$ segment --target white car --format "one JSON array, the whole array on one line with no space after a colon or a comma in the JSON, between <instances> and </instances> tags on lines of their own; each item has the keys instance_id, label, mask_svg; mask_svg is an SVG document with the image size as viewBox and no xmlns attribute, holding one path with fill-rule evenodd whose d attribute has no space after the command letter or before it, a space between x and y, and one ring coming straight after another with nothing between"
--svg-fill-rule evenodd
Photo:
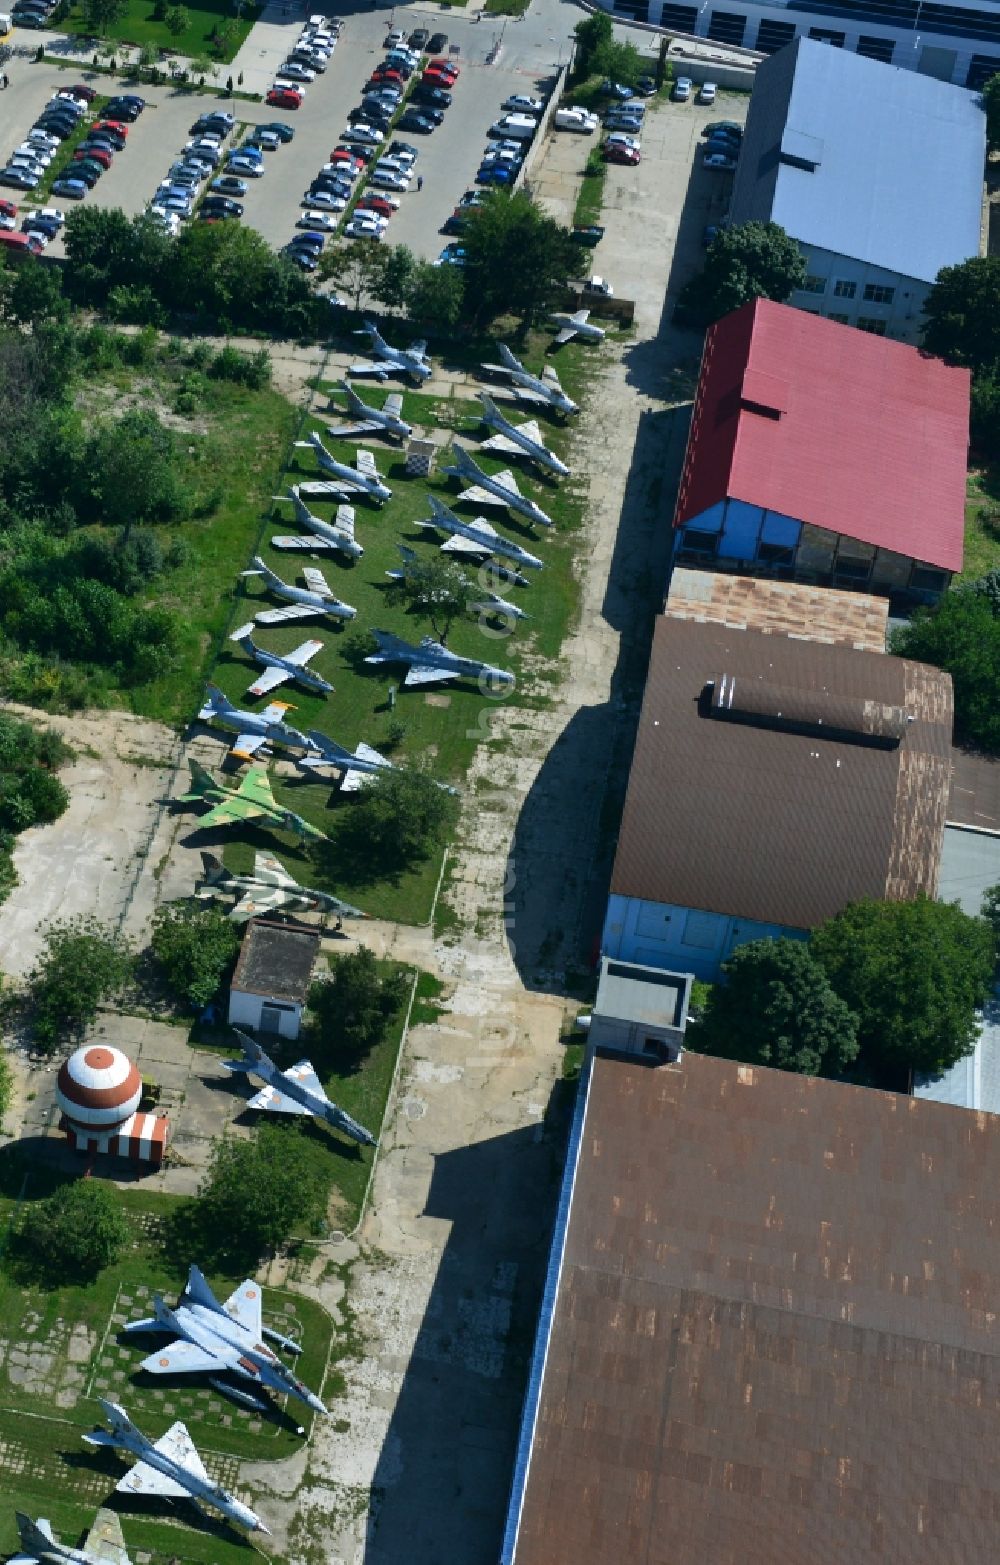
<instances>
[{"instance_id":1,"label":"white car","mask_svg":"<svg viewBox=\"0 0 1000 1565\"><path fill-rule=\"evenodd\" d=\"M714 82L706 81L701 86L698 92L696 101L701 104L709 105L714 103L716 99L717 87Z\"/></svg>"},{"instance_id":2,"label":"white car","mask_svg":"<svg viewBox=\"0 0 1000 1565\"><path fill-rule=\"evenodd\" d=\"M380 145L385 139L384 132L363 123L359 123L348 127L341 135L339 139L340 143L346 145Z\"/></svg>"},{"instance_id":3,"label":"white car","mask_svg":"<svg viewBox=\"0 0 1000 1565\"><path fill-rule=\"evenodd\" d=\"M12 158L25 157L46 167L52 160L54 153L50 150L37 144L25 143L17 146Z\"/></svg>"},{"instance_id":4,"label":"white car","mask_svg":"<svg viewBox=\"0 0 1000 1565\"><path fill-rule=\"evenodd\" d=\"M379 160L384 165L393 165L398 164L407 169L412 169L417 160L417 152L400 147Z\"/></svg>"},{"instance_id":5,"label":"white car","mask_svg":"<svg viewBox=\"0 0 1000 1565\"><path fill-rule=\"evenodd\" d=\"M303 65L293 61L286 60L281 67L281 73L283 77L296 83L311 82L315 80L315 72Z\"/></svg>"},{"instance_id":6,"label":"white car","mask_svg":"<svg viewBox=\"0 0 1000 1565\"><path fill-rule=\"evenodd\" d=\"M693 86L692 79L685 77L678 77L675 81L671 94L672 99L679 102L686 101L690 98Z\"/></svg>"},{"instance_id":7,"label":"white car","mask_svg":"<svg viewBox=\"0 0 1000 1565\"><path fill-rule=\"evenodd\" d=\"M502 110L518 112L529 114L541 114L544 108L544 103L542 99L520 94L514 94L507 98L501 105Z\"/></svg>"},{"instance_id":8,"label":"white car","mask_svg":"<svg viewBox=\"0 0 1000 1565\"><path fill-rule=\"evenodd\" d=\"M642 143L637 136L626 136L624 131L614 129L604 142L605 147L627 147L630 152L642 152Z\"/></svg>"},{"instance_id":9,"label":"white car","mask_svg":"<svg viewBox=\"0 0 1000 1565\"><path fill-rule=\"evenodd\" d=\"M595 275L590 278L586 285L586 291L595 294L599 294L605 297L612 297L614 292L612 284L602 277Z\"/></svg>"},{"instance_id":10,"label":"white car","mask_svg":"<svg viewBox=\"0 0 1000 1565\"><path fill-rule=\"evenodd\" d=\"M554 129L580 132L586 134L594 133L599 123L598 116L594 113L578 108L557 109L553 119Z\"/></svg>"},{"instance_id":11,"label":"white car","mask_svg":"<svg viewBox=\"0 0 1000 1565\"><path fill-rule=\"evenodd\" d=\"M380 188L399 191L406 191L409 187L409 177L396 170L376 168L371 174L369 183Z\"/></svg>"},{"instance_id":12,"label":"white car","mask_svg":"<svg viewBox=\"0 0 1000 1565\"><path fill-rule=\"evenodd\" d=\"M320 216L320 210L324 213L341 212L345 210L347 205L346 199L325 191L310 191L303 196L302 205L311 209L305 215L314 218Z\"/></svg>"},{"instance_id":13,"label":"white car","mask_svg":"<svg viewBox=\"0 0 1000 1565\"><path fill-rule=\"evenodd\" d=\"M66 105L78 116L83 115L85 108L85 104L70 93L65 92L61 92L54 95L50 102L61 106Z\"/></svg>"},{"instance_id":14,"label":"white car","mask_svg":"<svg viewBox=\"0 0 1000 1565\"><path fill-rule=\"evenodd\" d=\"M55 151L60 147L61 143L58 137L36 128L28 132L26 138L27 142Z\"/></svg>"},{"instance_id":15,"label":"white car","mask_svg":"<svg viewBox=\"0 0 1000 1565\"><path fill-rule=\"evenodd\" d=\"M335 231L338 225L336 219L328 212L310 209L305 211L296 222L296 227L326 232ZM341 201L341 208L347 204Z\"/></svg>"},{"instance_id":16,"label":"white car","mask_svg":"<svg viewBox=\"0 0 1000 1565\"><path fill-rule=\"evenodd\" d=\"M40 180L46 174L46 166L28 157L16 155L8 160L8 169L28 174Z\"/></svg>"},{"instance_id":17,"label":"white car","mask_svg":"<svg viewBox=\"0 0 1000 1565\"><path fill-rule=\"evenodd\" d=\"M386 50L390 50L404 44L405 38L405 34L402 29L392 28L387 35L383 46Z\"/></svg>"},{"instance_id":18,"label":"white car","mask_svg":"<svg viewBox=\"0 0 1000 1565\"><path fill-rule=\"evenodd\" d=\"M358 176L359 171L354 164L343 161L325 163L320 170L320 176L328 178L335 178L344 180L352 184Z\"/></svg>"},{"instance_id":19,"label":"white car","mask_svg":"<svg viewBox=\"0 0 1000 1565\"><path fill-rule=\"evenodd\" d=\"M736 169L737 163L736 158L731 158L721 153L713 153L703 157L703 165L706 169L718 171L732 171Z\"/></svg>"},{"instance_id":20,"label":"white car","mask_svg":"<svg viewBox=\"0 0 1000 1565\"><path fill-rule=\"evenodd\" d=\"M15 216L9 216L0 212L0 230L7 231L11 231L16 228L17 220Z\"/></svg>"},{"instance_id":21,"label":"white car","mask_svg":"<svg viewBox=\"0 0 1000 1565\"><path fill-rule=\"evenodd\" d=\"M51 230L43 229L38 230L29 228L21 230L25 233L26 238L39 246L39 248L45 248L50 241L54 237Z\"/></svg>"},{"instance_id":22,"label":"white car","mask_svg":"<svg viewBox=\"0 0 1000 1565\"><path fill-rule=\"evenodd\" d=\"M375 215L358 214L351 219L344 229L344 237L382 239L387 226L385 220L373 221Z\"/></svg>"},{"instance_id":23,"label":"white car","mask_svg":"<svg viewBox=\"0 0 1000 1565\"><path fill-rule=\"evenodd\" d=\"M286 76L282 72L276 76L269 90L278 92L289 91L297 93L301 99L305 98L308 89L304 83Z\"/></svg>"},{"instance_id":24,"label":"white car","mask_svg":"<svg viewBox=\"0 0 1000 1565\"><path fill-rule=\"evenodd\" d=\"M395 173L400 175L408 181L412 179L414 171L411 164L393 155L388 155L378 160L375 166L375 171Z\"/></svg>"}]
</instances>

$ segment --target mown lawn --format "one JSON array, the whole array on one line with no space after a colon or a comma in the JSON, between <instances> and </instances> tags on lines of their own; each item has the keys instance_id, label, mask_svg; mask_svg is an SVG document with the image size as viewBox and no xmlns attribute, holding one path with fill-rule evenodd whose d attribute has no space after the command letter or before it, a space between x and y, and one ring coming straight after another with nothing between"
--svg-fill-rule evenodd
<instances>
[{"instance_id":1,"label":"mown lawn","mask_svg":"<svg viewBox=\"0 0 1000 1565\"><path fill-rule=\"evenodd\" d=\"M163 20L154 20L155 0L128 0L123 15L107 27L106 36L111 40L142 46L148 44L193 58L211 55L221 64L232 60L250 32L258 10L252 3L244 6L242 16L237 19L231 5L210 0L185 0L191 23L186 31L176 37L167 28ZM68 18L59 24L59 30L90 37L81 7L75 4ZM223 22L233 23L233 32L224 51L216 51L212 43L216 28Z\"/></svg>"},{"instance_id":2,"label":"mown lawn","mask_svg":"<svg viewBox=\"0 0 1000 1565\"><path fill-rule=\"evenodd\" d=\"M1000 566L1000 503L997 474L990 468L971 471L968 478L963 569L959 581L975 580Z\"/></svg>"}]
</instances>

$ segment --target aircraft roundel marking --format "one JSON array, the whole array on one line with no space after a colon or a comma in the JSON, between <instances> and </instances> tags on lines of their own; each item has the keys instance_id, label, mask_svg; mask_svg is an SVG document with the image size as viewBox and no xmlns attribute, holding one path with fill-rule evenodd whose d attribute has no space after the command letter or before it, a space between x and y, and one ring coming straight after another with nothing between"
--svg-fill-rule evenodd
<instances>
[{"instance_id":1,"label":"aircraft roundel marking","mask_svg":"<svg viewBox=\"0 0 1000 1565\"><path fill-rule=\"evenodd\" d=\"M251 1288L245 1291L245 1297L248 1299L254 1299L257 1295L256 1290Z\"/></svg>"},{"instance_id":2,"label":"aircraft roundel marking","mask_svg":"<svg viewBox=\"0 0 1000 1565\"><path fill-rule=\"evenodd\" d=\"M166 1357L161 1357L158 1362L160 1367L169 1367L170 1360Z\"/></svg>"}]
</instances>

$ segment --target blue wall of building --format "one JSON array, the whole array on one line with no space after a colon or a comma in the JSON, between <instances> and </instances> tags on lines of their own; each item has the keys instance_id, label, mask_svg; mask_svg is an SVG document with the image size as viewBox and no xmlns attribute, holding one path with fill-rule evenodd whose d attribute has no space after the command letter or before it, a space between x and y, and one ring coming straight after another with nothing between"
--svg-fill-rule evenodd
<instances>
[{"instance_id":1,"label":"blue wall of building","mask_svg":"<svg viewBox=\"0 0 1000 1565\"><path fill-rule=\"evenodd\" d=\"M611 894L602 939L602 951L609 957L675 971L690 972L703 981L715 981L722 965L736 947L761 938L808 938L808 931L694 909Z\"/></svg>"}]
</instances>

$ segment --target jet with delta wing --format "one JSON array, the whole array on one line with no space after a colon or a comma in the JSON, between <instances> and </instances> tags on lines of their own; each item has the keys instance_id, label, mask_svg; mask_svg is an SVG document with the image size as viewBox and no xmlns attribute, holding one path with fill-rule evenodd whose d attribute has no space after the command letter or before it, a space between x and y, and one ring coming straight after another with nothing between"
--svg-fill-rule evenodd
<instances>
[{"instance_id":1,"label":"jet with delta wing","mask_svg":"<svg viewBox=\"0 0 1000 1565\"><path fill-rule=\"evenodd\" d=\"M116 1485L116 1491L142 1497L185 1497L218 1510L224 1517L251 1532L260 1532L270 1535L270 1531L250 1508L210 1478L183 1422L176 1421L162 1438L153 1443L140 1431L120 1405L104 1398L98 1399L112 1428L108 1431L100 1428L82 1436L84 1442L96 1447L111 1447L136 1456L139 1460Z\"/></svg>"},{"instance_id":2,"label":"jet with delta wing","mask_svg":"<svg viewBox=\"0 0 1000 1565\"><path fill-rule=\"evenodd\" d=\"M33 1522L24 1512L14 1511L21 1551L10 1559L9 1565L131 1565L122 1534L120 1521L116 1513L102 1507L98 1513L81 1550L60 1543L54 1536L50 1522L45 1517Z\"/></svg>"},{"instance_id":3,"label":"jet with delta wing","mask_svg":"<svg viewBox=\"0 0 1000 1565\"><path fill-rule=\"evenodd\" d=\"M273 496L275 500L287 498L292 501L297 523L306 530L307 535L279 535L272 538L272 547L281 550L300 550L313 551L332 549L353 560L363 557L364 549L355 539L355 514L353 506L343 504L338 506L334 523L328 523L312 513L301 498L300 485L290 486L288 496Z\"/></svg>"},{"instance_id":4,"label":"jet with delta wing","mask_svg":"<svg viewBox=\"0 0 1000 1565\"><path fill-rule=\"evenodd\" d=\"M191 790L174 801L180 804L206 803L211 806L207 814L199 818L199 829L260 820L274 828L287 831L303 839L327 840L325 834L298 814L279 805L274 798L265 765L252 766L234 790L216 783L199 761L189 759L192 782Z\"/></svg>"},{"instance_id":5,"label":"jet with delta wing","mask_svg":"<svg viewBox=\"0 0 1000 1565\"><path fill-rule=\"evenodd\" d=\"M513 686L515 679L514 673L477 660L459 656L428 635L422 638L418 646L413 646L392 633L374 629L379 651L366 657L365 662L371 664L398 663L406 665L407 671L403 681L404 686L426 684L461 678L483 679L496 686Z\"/></svg>"},{"instance_id":6,"label":"jet with delta wing","mask_svg":"<svg viewBox=\"0 0 1000 1565\"><path fill-rule=\"evenodd\" d=\"M543 562L520 545L499 535L486 519L480 516L471 521L460 518L443 502L432 493L428 495L432 516L414 522L419 527L449 534L441 547L442 551L479 558L491 557L495 560L508 560L527 569L542 569ZM500 579L508 580L517 585L527 585L527 579L516 570L495 563L490 567Z\"/></svg>"},{"instance_id":7,"label":"jet with delta wing","mask_svg":"<svg viewBox=\"0 0 1000 1565\"><path fill-rule=\"evenodd\" d=\"M475 601L469 601L467 606L470 612L498 616L512 620L523 620L532 617L518 606L500 597L495 593L487 592L484 597ZM419 559L416 553L405 545L399 544L399 551L403 559L403 567L386 571L386 576L395 581L407 580L408 572L418 569Z\"/></svg>"},{"instance_id":8,"label":"jet with delta wing","mask_svg":"<svg viewBox=\"0 0 1000 1565\"><path fill-rule=\"evenodd\" d=\"M402 420L403 397L401 393L389 393L381 410L367 405L347 381L343 380L340 384L347 400L347 412L353 416L354 422L328 427L330 434L341 439L368 433L382 434L402 440L409 438L413 432L412 426ZM331 411L336 410L331 399Z\"/></svg>"},{"instance_id":9,"label":"jet with delta wing","mask_svg":"<svg viewBox=\"0 0 1000 1565\"><path fill-rule=\"evenodd\" d=\"M213 853L202 851L204 878L195 894L201 899L216 899L231 895L237 899L229 915L231 921L241 923L261 914L280 911L332 913L341 918L368 918L367 914L331 894L299 885L276 858L256 851L253 874L238 874L228 870Z\"/></svg>"},{"instance_id":10,"label":"jet with delta wing","mask_svg":"<svg viewBox=\"0 0 1000 1565\"><path fill-rule=\"evenodd\" d=\"M287 584L268 567L260 556L254 557L254 568L243 570L242 577L261 576L273 595L286 599L288 606L260 611L255 614L256 623L268 625L323 615L338 619L353 619L357 613L356 608L338 599L333 593L321 570L306 565L301 572L307 586L303 589Z\"/></svg>"},{"instance_id":11,"label":"jet with delta wing","mask_svg":"<svg viewBox=\"0 0 1000 1565\"><path fill-rule=\"evenodd\" d=\"M330 475L329 479L304 485L311 496L362 494L381 505L391 498L393 492L382 480L378 472L374 453L363 449L356 450L357 468L339 462L327 451L318 433L312 432L306 441L296 441L296 447L312 449L322 471Z\"/></svg>"},{"instance_id":12,"label":"jet with delta wing","mask_svg":"<svg viewBox=\"0 0 1000 1565\"><path fill-rule=\"evenodd\" d=\"M477 393L483 405L483 424L496 432L483 443L482 449L528 457L542 468L562 476L570 475L570 468L544 445L537 421L531 420L516 426L512 424L501 414L488 394Z\"/></svg>"},{"instance_id":13,"label":"jet with delta wing","mask_svg":"<svg viewBox=\"0 0 1000 1565\"><path fill-rule=\"evenodd\" d=\"M305 641L287 655L270 652L258 646L252 639L253 622L249 622L232 633L229 639L241 646L246 653L264 667L264 672L247 687L247 694L261 696L276 688L289 679L294 680L313 693L328 693L334 691L334 686L305 666L323 648L324 642L316 640Z\"/></svg>"},{"instance_id":14,"label":"jet with delta wing","mask_svg":"<svg viewBox=\"0 0 1000 1565\"><path fill-rule=\"evenodd\" d=\"M409 376L418 383L430 378L433 372L427 353L427 340L414 341L407 350L392 348L382 337L373 323L366 322L364 328L354 334L368 336L371 344L372 360L350 366L349 373L353 375L373 375L383 381L391 374Z\"/></svg>"},{"instance_id":15,"label":"jet with delta wing","mask_svg":"<svg viewBox=\"0 0 1000 1565\"><path fill-rule=\"evenodd\" d=\"M239 1061L227 1060L221 1062L233 1073L256 1074L266 1085L248 1101L247 1107L272 1112L312 1116L325 1122L365 1145L376 1146L378 1142L372 1134L328 1098L309 1060L304 1059L288 1070L282 1072L255 1041L238 1028L233 1028L243 1050L243 1056Z\"/></svg>"},{"instance_id":16,"label":"jet with delta wing","mask_svg":"<svg viewBox=\"0 0 1000 1565\"><path fill-rule=\"evenodd\" d=\"M531 404L542 404L567 416L580 412L579 406L563 392L557 372L550 366L545 366L540 378L530 374L506 345L500 344L499 350L503 365L481 365L488 374L508 376L512 384L512 394L517 400Z\"/></svg>"},{"instance_id":17,"label":"jet with delta wing","mask_svg":"<svg viewBox=\"0 0 1000 1565\"><path fill-rule=\"evenodd\" d=\"M312 765L302 767L316 774L335 769L341 772L341 792L356 792L372 777L384 770L398 770L387 758L364 741L360 741L355 751L350 751L320 732L313 729L311 735L314 746ZM436 786L451 794L457 794L458 790L439 781Z\"/></svg>"},{"instance_id":18,"label":"jet with delta wing","mask_svg":"<svg viewBox=\"0 0 1000 1565\"><path fill-rule=\"evenodd\" d=\"M209 683L206 687L208 699L197 715L201 721L210 722L214 720L225 728L235 731L237 736L230 749L230 755L242 760L250 760L263 747L277 745L289 748L308 750L311 742L300 732L283 720L285 713L295 708L290 703L277 701L271 703L259 714L236 708L218 687Z\"/></svg>"},{"instance_id":19,"label":"jet with delta wing","mask_svg":"<svg viewBox=\"0 0 1000 1565\"><path fill-rule=\"evenodd\" d=\"M267 1399L232 1389L218 1377L228 1373L251 1385L255 1392L268 1391L297 1398L316 1412L327 1414L326 1406L292 1371L263 1339L267 1337L294 1353L302 1352L300 1345L262 1325L261 1288L248 1278L222 1304L218 1301L198 1266L190 1265L188 1280L175 1308L169 1307L158 1292L154 1294L154 1316L124 1325L123 1334L169 1331L177 1339L147 1356L139 1366L152 1375L208 1373L210 1386L259 1411L268 1411Z\"/></svg>"},{"instance_id":20,"label":"jet with delta wing","mask_svg":"<svg viewBox=\"0 0 1000 1565\"><path fill-rule=\"evenodd\" d=\"M451 447L454 454L454 465L441 467L442 473L470 482L471 486L459 495L459 500L473 504L490 504L501 505L533 522L546 527L552 526L552 521L535 502L520 492L513 474L509 469L494 475L488 475L476 463L467 450L455 444Z\"/></svg>"},{"instance_id":21,"label":"jet with delta wing","mask_svg":"<svg viewBox=\"0 0 1000 1565\"><path fill-rule=\"evenodd\" d=\"M554 340L557 345L563 344L578 336L582 341L597 342L604 340L606 334L604 329L589 321L590 312L584 308L572 313L553 313L550 317L559 330Z\"/></svg>"}]
</instances>

